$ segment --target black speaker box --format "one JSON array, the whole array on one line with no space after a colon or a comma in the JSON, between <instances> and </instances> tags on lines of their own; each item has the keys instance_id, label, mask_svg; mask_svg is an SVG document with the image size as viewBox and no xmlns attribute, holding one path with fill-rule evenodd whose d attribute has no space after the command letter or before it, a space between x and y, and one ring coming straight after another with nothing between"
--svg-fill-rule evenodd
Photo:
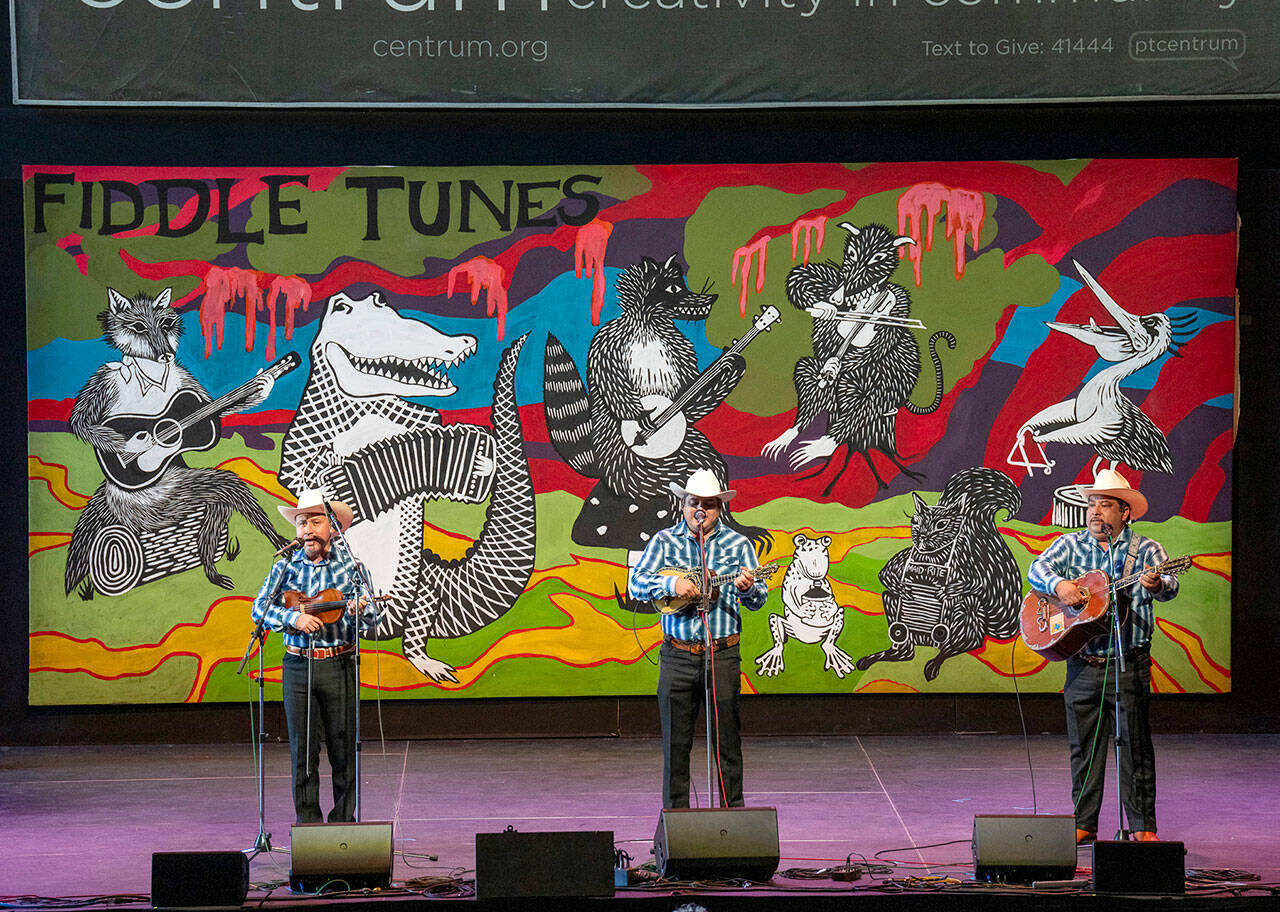
<instances>
[{"instance_id":1,"label":"black speaker box","mask_svg":"<svg viewBox=\"0 0 1280 912\"><path fill-rule=\"evenodd\" d=\"M245 854L238 851L219 851L215 852L169 852L153 853L151 873L151 902L155 909L203 908L240 908L246 897L249 885L249 863Z\"/></svg>"},{"instance_id":2,"label":"black speaker box","mask_svg":"<svg viewBox=\"0 0 1280 912\"><path fill-rule=\"evenodd\" d=\"M364 822L360 823L332 823L296 824L291 827L290 841L291 855L290 885L296 891L312 893L324 890L350 890L384 888L390 885L393 859L393 825L389 822Z\"/></svg>"},{"instance_id":3,"label":"black speaker box","mask_svg":"<svg viewBox=\"0 0 1280 912\"><path fill-rule=\"evenodd\" d=\"M664 809L660 815L654 839L654 854L658 871L664 878L684 880L740 878L760 882L769 881L778 867L780 856L776 808L682 809Z\"/></svg>"},{"instance_id":4,"label":"black speaker box","mask_svg":"<svg viewBox=\"0 0 1280 912\"><path fill-rule=\"evenodd\" d=\"M1134 894L1185 894L1185 845L1181 842L1096 841L1092 850L1093 887L1095 892Z\"/></svg>"},{"instance_id":5,"label":"black speaker box","mask_svg":"<svg viewBox=\"0 0 1280 912\"><path fill-rule=\"evenodd\" d=\"M972 846L976 880L1007 883L1029 883L1040 880L1067 880L1073 878L1076 867L1075 821L1073 815L975 815Z\"/></svg>"},{"instance_id":6,"label":"black speaker box","mask_svg":"<svg viewBox=\"0 0 1280 912\"><path fill-rule=\"evenodd\" d=\"M477 833L475 846L476 862L476 899L481 900L540 897L612 897L614 893L614 835L612 831L536 832L523 833L509 830L501 833Z\"/></svg>"}]
</instances>

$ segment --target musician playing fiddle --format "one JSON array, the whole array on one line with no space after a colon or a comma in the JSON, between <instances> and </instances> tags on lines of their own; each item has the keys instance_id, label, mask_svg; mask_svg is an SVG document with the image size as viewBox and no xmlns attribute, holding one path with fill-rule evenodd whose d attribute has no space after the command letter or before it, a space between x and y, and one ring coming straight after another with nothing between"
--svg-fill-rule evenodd
<instances>
[{"instance_id":1,"label":"musician playing fiddle","mask_svg":"<svg viewBox=\"0 0 1280 912\"><path fill-rule=\"evenodd\" d=\"M321 823L318 768L321 729L331 770L334 805L328 816L328 822L353 822L356 808L355 724L357 624L364 630L377 623L372 606L357 612L357 570L353 556L332 540L334 532L321 491L303 491L295 507L276 508L296 527L298 550L275 561L252 605L253 620L284 634L285 648L282 671L283 699L293 767L295 812L297 823ZM349 505L330 499L326 504L343 532L354 519ZM308 725L308 698L311 709Z\"/></svg>"},{"instance_id":2,"label":"musician playing fiddle","mask_svg":"<svg viewBox=\"0 0 1280 912\"><path fill-rule=\"evenodd\" d=\"M1114 731L1120 746L1120 790L1131 834L1137 841L1157 841L1155 809L1155 767L1149 716L1151 688L1150 642L1154 625L1153 600L1166 601L1178 595L1177 576L1145 570L1166 563L1166 551L1158 542L1134 532L1130 522L1147 513L1148 501L1118 472L1107 468L1097 473L1094 485L1078 487L1087 504L1087 529L1060 535L1030 566L1028 578L1033 589L1053 593L1067 605L1083 605L1089 597L1076 581L1090 570L1101 570L1112 580L1138 575L1135 582L1117 591L1122 620L1118 645L1111 634L1098 634L1067 660L1064 693L1078 844L1095 840L1102 801L1108 737ZM1124 655L1124 671L1118 671L1117 654ZM1119 678L1119 707L1116 696L1116 674Z\"/></svg>"}]
</instances>

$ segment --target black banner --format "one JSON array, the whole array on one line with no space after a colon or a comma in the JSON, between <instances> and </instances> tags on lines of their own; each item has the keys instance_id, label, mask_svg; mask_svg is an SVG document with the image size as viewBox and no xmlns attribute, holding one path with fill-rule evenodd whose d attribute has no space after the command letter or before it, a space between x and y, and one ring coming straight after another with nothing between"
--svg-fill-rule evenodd
<instances>
[{"instance_id":1,"label":"black banner","mask_svg":"<svg viewBox=\"0 0 1280 912\"><path fill-rule=\"evenodd\" d=\"M15 99L18 103L411 106L724 106L1158 98L1251 98L1280 96L1277 4L1263 0L13 0Z\"/></svg>"}]
</instances>

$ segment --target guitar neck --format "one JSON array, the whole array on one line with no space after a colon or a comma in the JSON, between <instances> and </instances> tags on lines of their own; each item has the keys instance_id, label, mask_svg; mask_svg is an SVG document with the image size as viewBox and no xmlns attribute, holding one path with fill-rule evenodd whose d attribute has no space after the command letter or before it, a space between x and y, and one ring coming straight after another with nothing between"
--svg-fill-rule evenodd
<instances>
[{"instance_id":1,"label":"guitar neck","mask_svg":"<svg viewBox=\"0 0 1280 912\"><path fill-rule=\"evenodd\" d=\"M655 425L660 426L676 414L682 411L689 401L712 379L722 363L731 355L738 354L761 332L768 328L758 325L752 327L743 337L722 353L684 392L652 420Z\"/></svg>"},{"instance_id":2,"label":"guitar neck","mask_svg":"<svg viewBox=\"0 0 1280 912\"><path fill-rule=\"evenodd\" d=\"M179 423L184 428L202 422L239 404L248 398L256 385L263 379L277 379L294 368L294 355L289 355L245 383L187 415Z\"/></svg>"},{"instance_id":3,"label":"guitar neck","mask_svg":"<svg viewBox=\"0 0 1280 912\"><path fill-rule=\"evenodd\" d=\"M734 581L741 571L731 571L719 575L711 576L708 581L711 587L719 586ZM755 567L753 572L757 580L766 580L777 570L777 561ZM700 573L696 570L690 570L685 574L696 582L700 582Z\"/></svg>"},{"instance_id":4,"label":"guitar neck","mask_svg":"<svg viewBox=\"0 0 1280 912\"><path fill-rule=\"evenodd\" d=\"M1135 572L1114 581L1113 585L1117 588L1121 588L1130 585L1139 579L1143 575L1149 572L1162 573L1172 564L1177 563L1176 561L1166 561L1159 564Z\"/></svg>"}]
</instances>

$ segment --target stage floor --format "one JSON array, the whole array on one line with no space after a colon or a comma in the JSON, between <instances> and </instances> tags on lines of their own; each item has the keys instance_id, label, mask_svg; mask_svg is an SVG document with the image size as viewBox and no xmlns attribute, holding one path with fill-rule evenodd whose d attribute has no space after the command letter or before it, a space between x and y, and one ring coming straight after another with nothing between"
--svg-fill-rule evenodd
<instances>
[{"instance_id":1,"label":"stage floor","mask_svg":"<svg viewBox=\"0 0 1280 912\"><path fill-rule=\"evenodd\" d=\"M970 840L975 814L1068 814L1071 809L1064 737L1033 736L1028 750L1021 737L990 735L744 738L747 805L777 807L782 867L816 869L852 859L898 865L879 878L947 875L972 879ZM54 897L150 894L151 853L251 849L259 832L254 756L247 744L0 748L0 815L4 847L0 857L0 895ZM661 751L656 739L545 739L541 740L365 741L362 762L362 820L394 822L394 882L433 877L474 877L476 833L609 830L638 865L649 860L659 810ZM1280 735L1183 735L1157 737L1160 836L1185 843L1187 869L1244 871L1267 883L1280 881ZM266 825L274 850L252 860L250 897L288 895L291 808L287 745L266 745ZM1110 768L1101 834L1108 839L1117 822ZM705 754L695 748L694 783L705 792ZM779 887L813 886L778 876ZM320 794L328 807L327 779Z\"/></svg>"}]
</instances>

